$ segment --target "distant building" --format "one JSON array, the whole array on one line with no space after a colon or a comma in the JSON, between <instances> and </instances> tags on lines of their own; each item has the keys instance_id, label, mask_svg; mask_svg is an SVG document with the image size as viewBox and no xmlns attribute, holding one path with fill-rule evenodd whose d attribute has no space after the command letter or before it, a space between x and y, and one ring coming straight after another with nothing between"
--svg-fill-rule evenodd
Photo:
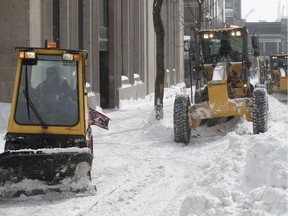
<instances>
[{"instance_id":1,"label":"distant building","mask_svg":"<svg viewBox=\"0 0 288 216\"><path fill-rule=\"evenodd\" d=\"M250 34L256 33L259 34L260 50L260 56L262 56L262 58L267 59L270 54L280 53L285 52L283 53L287 53L287 18L282 18L281 21L277 22L247 22L246 25L248 30Z\"/></svg>"},{"instance_id":2,"label":"distant building","mask_svg":"<svg viewBox=\"0 0 288 216\"><path fill-rule=\"evenodd\" d=\"M241 0L225 0L225 25L228 26L232 25L243 26L244 22L242 18L241 19L241 15L242 9Z\"/></svg>"},{"instance_id":3,"label":"distant building","mask_svg":"<svg viewBox=\"0 0 288 216\"><path fill-rule=\"evenodd\" d=\"M199 5L198 1L192 0L185 0L184 3L184 15L185 31L184 35L189 35L189 26L194 25L198 25L199 28L199 19L201 22L201 29L219 28L223 28L225 25L225 0L203 0L203 2L201 5L201 10L199 10ZM199 15L201 11L201 16L199 16Z\"/></svg>"},{"instance_id":4,"label":"distant building","mask_svg":"<svg viewBox=\"0 0 288 216\"><path fill-rule=\"evenodd\" d=\"M107 108L118 107L120 99L126 99L143 97L149 93L154 92L156 72L156 42L152 14L154 0L26 0L0 0L0 7L0 98L0 102L10 102L11 98L16 66L17 53L13 48L18 46L23 47L27 46L42 47L45 39L58 42L60 48L75 49L86 49L89 53L86 77L91 86L91 90L95 93L95 104ZM184 81L183 39L183 0L164 1L162 13L165 31L165 64L166 70L165 87Z\"/></svg>"}]
</instances>

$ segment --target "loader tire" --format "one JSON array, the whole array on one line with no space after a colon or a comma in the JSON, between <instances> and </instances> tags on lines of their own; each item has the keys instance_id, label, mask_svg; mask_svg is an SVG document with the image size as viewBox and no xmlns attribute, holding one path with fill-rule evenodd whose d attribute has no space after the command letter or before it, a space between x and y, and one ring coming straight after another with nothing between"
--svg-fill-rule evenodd
<instances>
[{"instance_id":1,"label":"loader tire","mask_svg":"<svg viewBox=\"0 0 288 216\"><path fill-rule=\"evenodd\" d=\"M177 95L174 102L174 113L173 117L174 129L174 134L175 142L184 143L189 143L190 139L191 132L191 128L189 126L189 120L188 109L190 105L190 101L189 96L185 95Z\"/></svg>"},{"instance_id":2,"label":"loader tire","mask_svg":"<svg viewBox=\"0 0 288 216\"><path fill-rule=\"evenodd\" d=\"M260 87L260 85L256 87L253 92L253 109L252 113L253 117L253 133L255 134L264 133L266 132L268 128L268 123L267 125L268 119L268 113L267 115L268 107L268 102L267 89L263 86L261 85Z\"/></svg>"}]
</instances>

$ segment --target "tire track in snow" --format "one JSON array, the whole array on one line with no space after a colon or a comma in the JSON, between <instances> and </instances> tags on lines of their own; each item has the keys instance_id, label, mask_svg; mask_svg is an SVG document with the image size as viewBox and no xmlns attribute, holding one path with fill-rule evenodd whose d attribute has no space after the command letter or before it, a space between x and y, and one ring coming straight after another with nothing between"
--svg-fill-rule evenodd
<instances>
[{"instance_id":1,"label":"tire track in snow","mask_svg":"<svg viewBox=\"0 0 288 216\"><path fill-rule=\"evenodd\" d=\"M126 173L127 177L127 181L119 182L119 187L110 194L112 196L102 196L103 198L99 201L93 207L89 209L91 215L99 214L104 215L154 215L155 211L159 211L160 207L159 205L165 207L166 203L172 198L169 194L177 188L179 183L179 177L183 179L183 170L165 162L159 164L159 155L153 151L141 149L136 149L138 153L134 154L130 159L134 164L129 167ZM148 210L154 214L143 214ZM102 212L104 208L106 212ZM147 200L148 196L150 200Z\"/></svg>"}]
</instances>

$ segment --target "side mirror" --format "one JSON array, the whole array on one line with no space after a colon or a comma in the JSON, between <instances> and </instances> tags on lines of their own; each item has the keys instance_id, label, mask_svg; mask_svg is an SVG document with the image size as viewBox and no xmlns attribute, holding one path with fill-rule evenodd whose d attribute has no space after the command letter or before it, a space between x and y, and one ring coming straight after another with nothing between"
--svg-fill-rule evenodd
<instances>
[{"instance_id":1,"label":"side mirror","mask_svg":"<svg viewBox=\"0 0 288 216\"><path fill-rule=\"evenodd\" d=\"M251 39L253 51L253 55L254 57L258 57L260 55L259 48L259 36L254 33Z\"/></svg>"},{"instance_id":2,"label":"side mirror","mask_svg":"<svg viewBox=\"0 0 288 216\"><path fill-rule=\"evenodd\" d=\"M258 48L258 37L254 35L253 35L251 39L252 41L252 47L253 49Z\"/></svg>"}]
</instances>

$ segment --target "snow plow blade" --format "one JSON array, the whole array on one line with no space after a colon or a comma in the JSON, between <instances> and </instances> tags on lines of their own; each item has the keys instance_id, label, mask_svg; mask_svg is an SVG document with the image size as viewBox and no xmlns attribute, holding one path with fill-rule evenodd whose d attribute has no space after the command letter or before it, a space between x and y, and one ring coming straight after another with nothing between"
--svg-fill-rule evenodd
<instances>
[{"instance_id":1,"label":"snow plow blade","mask_svg":"<svg viewBox=\"0 0 288 216\"><path fill-rule=\"evenodd\" d=\"M9 151L5 152L0 155L0 186L4 186L6 182L18 183L25 179L37 180L45 182L45 184L50 185L55 185L60 183L60 181L68 177L72 178L76 175L82 175L77 177L82 177L88 176L90 179L90 174L93 156L88 148L73 148L69 149L51 149L29 150L25 150Z\"/></svg>"}]
</instances>

